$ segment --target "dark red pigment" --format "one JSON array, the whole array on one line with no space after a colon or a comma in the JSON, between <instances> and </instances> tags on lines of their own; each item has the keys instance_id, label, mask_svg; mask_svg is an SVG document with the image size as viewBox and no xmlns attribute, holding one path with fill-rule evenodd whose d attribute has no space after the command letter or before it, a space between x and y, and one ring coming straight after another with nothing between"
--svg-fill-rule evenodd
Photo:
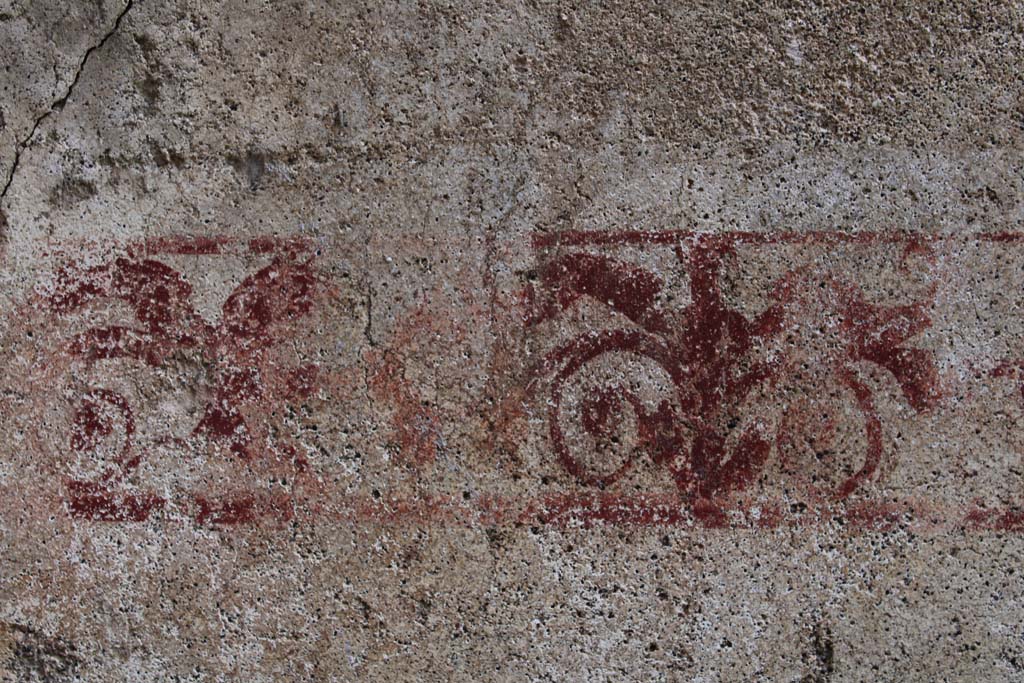
<instances>
[{"instance_id":1,"label":"dark red pigment","mask_svg":"<svg viewBox=\"0 0 1024 683\"><path fill-rule=\"evenodd\" d=\"M253 523L265 518L275 518L281 521L289 521L294 515L292 499L286 495L270 496L266 495L260 496L249 493L245 493L217 498L196 495L195 500L198 510L195 517L198 524L232 525Z\"/></svg>"},{"instance_id":2,"label":"dark red pigment","mask_svg":"<svg viewBox=\"0 0 1024 683\"><path fill-rule=\"evenodd\" d=\"M85 453L97 450L105 439L119 439L117 456L107 469L95 481L71 480L67 482L68 509L73 516L98 521L144 521L153 509L163 506L166 501L157 495L149 493L136 494L121 490L123 480L137 468L140 458L132 453L131 439L135 429L134 417L128 402L119 393L104 389L94 389L82 398L73 416L69 446L74 452ZM119 436L115 431L115 421L118 417L121 421L123 434Z\"/></svg>"},{"instance_id":3,"label":"dark red pigment","mask_svg":"<svg viewBox=\"0 0 1024 683\"><path fill-rule=\"evenodd\" d=\"M102 483L77 481L70 481L67 486L68 494L68 510L72 516L95 521L122 522L138 522L145 521L153 510L164 506L166 500L154 494L134 494L111 491Z\"/></svg>"},{"instance_id":4,"label":"dark red pigment","mask_svg":"<svg viewBox=\"0 0 1024 683\"><path fill-rule=\"evenodd\" d=\"M568 246L672 245L689 276L692 302L677 312L661 308L662 280L654 273L605 255L571 251L544 263L539 272L539 291L530 289L531 326L556 317L583 297L590 297L627 318L636 327L585 332L548 354L538 372L550 379L549 424L551 441L560 463L583 484L607 489L633 467L642 453L669 469L679 490L711 525L726 523L710 502L728 491L739 491L760 475L771 454L771 442L752 427L736 436L733 447L726 447L743 402L755 387L774 380L784 364L755 360L751 351L781 334L787 310L796 305L809 286L795 269L779 279L767 309L752 321L727 306L718 284L723 259L739 245L784 242L865 243L892 242L927 253L927 243L899 234L784 233L775 235L741 233L713 236L678 233L621 232L615 233L572 232L536 237L535 247ZM930 324L927 300L904 306L876 306L867 302L857 287L835 280L824 284L839 316L844 344L833 367L824 369L854 396L862 416L868 443L861 468L831 492L838 499L847 496L876 472L883 450L881 425L869 387L858 379L853 365L866 360L892 373L909 404L918 412L933 406L939 398L938 376L931 352L902 346ZM612 473L595 474L573 455L560 425L561 398L565 382L603 354L627 351L652 360L665 371L675 385L677 403L666 400L651 412L626 387L606 388L585 400L579 417L583 432L598 438L615 430L619 409L629 404L637 416L640 448ZM601 515L614 518L644 514L627 507L601 508ZM688 253L679 246L682 239L690 240Z\"/></svg>"},{"instance_id":5,"label":"dark red pigment","mask_svg":"<svg viewBox=\"0 0 1024 683\"><path fill-rule=\"evenodd\" d=\"M401 520L437 523L462 515L471 522L513 520L518 524L569 522L724 527L736 524L769 527L834 519L855 528L886 530L902 524L908 513L902 506L848 501L797 514L759 504L757 516L744 504L719 502L723 494L743 488L761 472L771 453L760 434L741 434L732 448L724 446L738 406L752 388L773 378L779 366L743 364L748 350L778 334L785 307L793 304L803 284L795 271L782 278L769 308L753 321L728 308L717 285L723 257L740 244L803 243L893 244L924 253L942 237L921 237L898 233L742 233L711 238L690 233L579 233L538 236L535 246L678 245L683 238L695 245L688 255L676 250L692 279L693 303L680 311L665 311L659 305L663 283L655 273L608 257L579 252L545 262L540 272L540 291L532 296L533 325L557 316L585 296L600 301L628 318L637 328L586 333L550 353L542 369L556 386L601 354L623 349L648 356L663 367L676 385L679 408L667 401L651 410L626 388L600 390L584 401L579 418L586 432L598 436L613 433L627 404L638 414L641 448L671 471L681 495L661 497L603 492L549 496L527 505L497 498L477 505L439 499L367 501L353 507L353 517L376 524ZM158 366L175 349L199 347L212 364L211 380L219 386L195 429L240 460L266 456L252 451L245 408L314 391L317 379L316 366L297 367L271 392L263 386L258 361L267 348L287 335L287 322L308 313L318 281L309 266L290 258L276 260L286 274L263 271L247 279L226 302L222 325L205 326L188 304L191 289L185 279L152 257L148 248L98 269L67 269L51 302L56 311L67 314L103 297L123 300L135 311L137 325L96 329L73 339L67 351L83 359L129 357ZM868 304L857 288L833 281L829 288L838 305L847 346L831 375L854 396L864 421L868 444L862 468L833 491L837 499L849 494L874 472L882 455L881 425L871 392L850 365L867 360L893 375L909 405L920 411L931 407L940 396L932 355L902 345L928 326L927 303L882 308ZM124 397L95 390L83 398L73 418L69 446L78 452L93 449L106 439L125 437L120 457L99 481L68 481L68 509L77 518L110 521L141 521L168 502L150 493L127 493L123 482L143 458L130 444L135 425ZM198 524L248 525L265 518L292 519L296 512L293 497L239 493L191 496L189 503ZM1024 511L1011 508L969 510L959 523L966 528L1018 532L1024 530ZM229 249L228 240L183 240L147 246L180 254L217 254ZM555 448L561 463L584 484L609 488L633 463L610 476L592 477L564 446ZM977 235L978 241L1024 241L1020 234ZM306 463L287 445L274 458L291 458L299 472ZM1021 363L1009 363L991 372L996 376L1016 374ZM253 241L251 251L273 253L274 241ZM412 413L403 422L414 425Z\"/></svg>"},{"instance_id":6,"label":"dark red pigment","mask_svg":"<svg viewBox=\"0 0 1024 683\"><path fill-rule=\"evenodd\" d=\"M726 241L735 246L743 244L748 245L806 244L837 245L841 244L919 246L932 245L952 240L963 242L974 241L981 243L1024 243L1024 231L997 231L967 235L943 234L928 234L906 231L866 231L844 232L829 230L813 231L775 231L769 232L737 231L709 237L712 239ZM690 230L643 231L634 230L607 231L570 230L553 233L536 233L532 240L534 248L585 246L676 245L682 243L709 239L708 234Z\"/></svg>"}]
</instances>

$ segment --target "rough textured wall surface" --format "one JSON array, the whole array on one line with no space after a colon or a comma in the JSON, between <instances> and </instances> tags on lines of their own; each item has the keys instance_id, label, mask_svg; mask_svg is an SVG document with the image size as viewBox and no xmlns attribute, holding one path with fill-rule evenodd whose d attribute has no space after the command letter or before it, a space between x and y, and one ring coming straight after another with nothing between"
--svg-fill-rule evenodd
<instances>
[{"instance_id":1,"label":"rough textured wall surface","mask_svg":"<svg viewBox=\"0 0 1024 683\"><path fill-rule=\"evenodd\" d=\"M0 6L0 672L3 681L1024 681L1024 566L1024 186L1024 7L1018 3L690 2L365 2L142 0L5 1Z\"/></svg>"}]
</instances>

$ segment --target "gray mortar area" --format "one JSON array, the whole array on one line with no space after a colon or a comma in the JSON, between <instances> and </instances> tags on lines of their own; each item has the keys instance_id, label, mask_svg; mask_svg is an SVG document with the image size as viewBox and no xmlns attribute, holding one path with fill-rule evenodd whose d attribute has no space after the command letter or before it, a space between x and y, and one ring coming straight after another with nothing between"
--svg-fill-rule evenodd
<instances>
[{"instance_id":1,"label":"gray mortar area","mask_svg":"<svg viewBox=\"0 0 1024 683\"><path fill-rule=\"evenodd\" d=\"M3 0L0 13L0 681L1024 681L1024 311L1019 304L1024 278L1024 6L1018 3L850 3L244 2ZM755 369L768 368L747 392L730 388Z\"/></svg>"}]
</instances>

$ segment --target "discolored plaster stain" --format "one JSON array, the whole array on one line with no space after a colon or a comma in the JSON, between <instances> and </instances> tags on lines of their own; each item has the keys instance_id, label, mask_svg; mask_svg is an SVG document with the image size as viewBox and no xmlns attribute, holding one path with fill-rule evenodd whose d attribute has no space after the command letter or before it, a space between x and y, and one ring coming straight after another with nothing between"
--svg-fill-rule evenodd
<instances>
[{"instance_id":1,"label":"discolored plaster stain","mask_svg":"<svg viewBox=\"0 0 1024 683\"><path fill-rule=\"evenodd\" d=\"M815 622L812 632L812 671L801 679L801 683L828 683L836 672L835 647L833 642L831 630L828 625L820 622Z\"/></svg>"},{"instance_id":2,"label":"discolored plaster stain","mask_svg":"<svg viewBox=\"0 0 1024 683\"><path fill-rule=\"evenodd\" d=\"M156 140L151 140L149 145L152 161L158 168L165 168L169 166L175 169L182 169L185 165L187 161L183 154L176 149L172 148L164 148Z\"/></svg>"},{"instance_id":3,"label":"discolored plaster stain","mask_svg":"<svg viewBox=\"0 0 1024 683\"><path fill-rule=\"evenodd\" d=\"M66 209L76 204L89 199L97 194L97 189L94 183L86 179L70 176L64 176L59 184L51 190L49 200L51 205L59 209Z\"/></svg>"},{"instance_id":4,"label":"discolored plaster stain","mask_svg":"<svg viewBox=\"0 0 1024 683\"><path fill-rule=\"evenodd\" d=\"M159 79L151 73L146 73L146 75L136 82L136 86L139 92L146 101L147 109L154 110L160 99L160 91L161 85Z\"/></svg>"},{"instance_id":5,"label":"discolored plaster stain","mask_svg":"<svg viewBox=\"0 0 1024 683\"><path fill-rule=\"evenodd\" d=\"M13 681L28 683L63 683L77 680L82 664L82 660L76 651L74 645L60 638L46 636L32 628L20 624L0 622L0 664Z\"/></svg>"},{"instance_id":6,"label":"discolored plaster stain","mask_svg":"<svg viewBox=\"0 0 1024 683\"><path fill-rule=\"evenodd\" d=\"M270 159L268 154L259 150L252 149L240 156L231 156L229 159L236 173L240 175L246 182L249 190L254 192L260 189L261 184L267 172L267 166Z\"/></svg>"}]
</instances>

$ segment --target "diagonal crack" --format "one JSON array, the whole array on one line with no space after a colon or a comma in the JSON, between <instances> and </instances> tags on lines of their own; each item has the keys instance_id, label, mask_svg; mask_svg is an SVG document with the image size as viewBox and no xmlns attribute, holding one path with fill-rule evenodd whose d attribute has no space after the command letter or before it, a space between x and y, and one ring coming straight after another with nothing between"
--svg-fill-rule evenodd
<instances>
[{"instance_id":1,"label":"diagonal crack","mask_svg":"<svg viewBox=\"0 0 1024 683\"><path fill-rule=\"evenodd\" d=\"M23 153L28 148L40 125L53 114L62 110L80 79L86 65L93 53L102 48L107 42L119 29L122 21L133 5L134 0L127 0L124 7L115 19L112 27L97 43L89 47L82 56L71 82L62 96L55 100L46 111L36 118L29 132L18 144L15 148L15 153L13 162L0 195L0 216L2 216L2 208L17 171Z\"/></svg>"}]
</instances>

